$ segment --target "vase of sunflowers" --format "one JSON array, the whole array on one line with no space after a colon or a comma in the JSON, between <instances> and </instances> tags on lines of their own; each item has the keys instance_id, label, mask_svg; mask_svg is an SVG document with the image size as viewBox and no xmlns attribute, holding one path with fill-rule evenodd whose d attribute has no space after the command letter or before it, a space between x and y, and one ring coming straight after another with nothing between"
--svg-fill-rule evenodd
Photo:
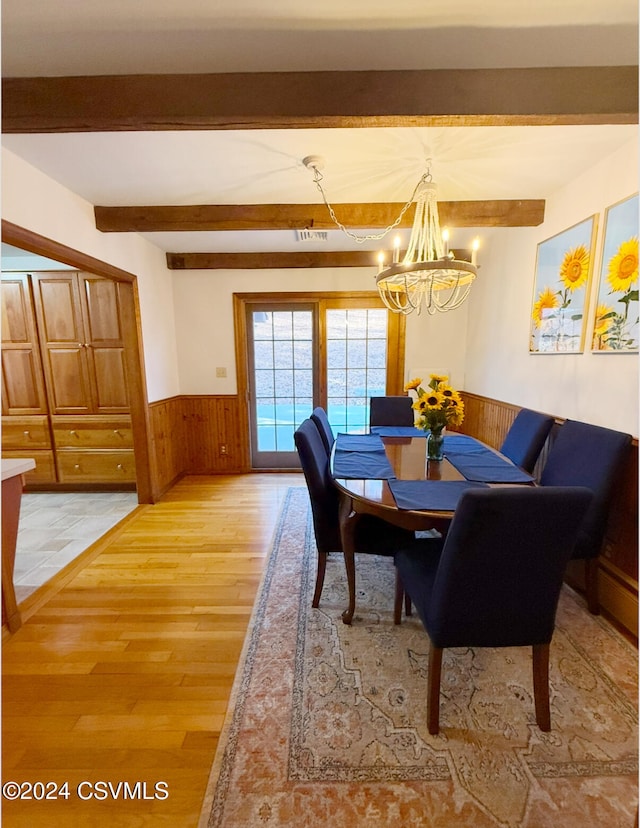
<instances>
[{"instance_id":1,"label":"vase of sunflowers","mask_svg":"<svg viewBox=\"0 0 640 828\"><path fill-rule=\"evenodd\" d=\"M444 437L443 432L447 425L459 426L464 418L464 405L458 391L451 387L448 382L448 376L444 375L431 374L427 387L423 387L421 378L414 379L405 385L404 391L415 397L412 407L417 413L416 426L428 432L427 441L427 460L441 461L443 457Z\"/></svg>"}]
</instances>

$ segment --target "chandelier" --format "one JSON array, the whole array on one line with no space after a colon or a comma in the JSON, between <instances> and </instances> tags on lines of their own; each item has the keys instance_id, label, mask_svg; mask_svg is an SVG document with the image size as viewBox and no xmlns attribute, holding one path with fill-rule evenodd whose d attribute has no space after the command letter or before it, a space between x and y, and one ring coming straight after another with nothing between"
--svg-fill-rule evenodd
<instances>
[{"instance_id":1,"label":"chandelier","mask_svg":"<svg viewBox=\"0 0 640 828\"><path fill-rule=\"evenodd\" d=\"M429 169L422 176L415 188L410 200L405 204L396 220L379 234L355 235L339 221L324 192L320 170L324 162L319 156L307 156L302 163L314 172L314 182L318 188L336 226L357 243L384 238L389 232L399 225L404 215L415 200L415 215L409 243L401 261L400 256L400 237L395 238L391 263L385 267L383 252L378 255L377 289L384 304L390 311L407 315L413 312L420 314L423 309L432 314L457 308L464 302L477 275L476 258L479 240L474 240L470 260L458 259L449 247L449 232L440 228L435 186Z\"/></svg>"}]
</instances>

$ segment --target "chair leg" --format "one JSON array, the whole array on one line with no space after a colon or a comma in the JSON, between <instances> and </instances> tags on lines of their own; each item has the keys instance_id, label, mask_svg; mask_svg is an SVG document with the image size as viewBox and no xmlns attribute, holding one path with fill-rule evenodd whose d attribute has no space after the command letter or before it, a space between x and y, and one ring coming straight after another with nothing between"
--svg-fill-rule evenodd
<instances>
[{"instance_id":1,"label":"chair leg","mask_svg":"<svg viewBox=\"0 0 640 828\"><path fill-rule=\"evenodd\" d=\"M318 607L323 587L325 576L327 557L327 553L318 552L318 557L316 581L315 589L312 604L313 609Z\"/></svg>"},{"instance_id":2,"label":"chair leg","mask_svg":"<svg viewBox=\"0 0 640 828\"><path fill-rule=\"evenodd\" d=\"M543 644L533 645L533 679L534 699L537 724L541 730L546 732L551 731L549 697L549 644Z\"/></svg>"},{"instance_id":3,"label":"chair leg","mask_svg":"<svg viewBox=\"0 0 640 828\"><path fill-rule=\"evenodd\" d=\"M394 625L400 625L402 620L402 607L404 594L404 588L399 574L396 568L395 579L395 588L394 611Z\"/></svg>"},{"instance_id":4,"label":"chair leg","mask_svg":"<svg viewBox=\"0 0 640 828\"><path fill-rule=\"evenodd\" d=\"M585 559L585 578L586 596L589 612L596 615L600 613L598 581L598 559L596 557Z\"/></svg>"},{"instance_id":5,"label":"chair leg","mask_svg":"<svg viewBox=\"0 0 640 828\"><path fill-rule=\"evenodd\" d=\"M411 598L408 593L405 593L405 615L407 616L411 616L412 614L412 603Z\"/></svg>"},{"instance_id":6,"label":"chair leg","mask_svg":"<svg viewBox=\"0 0 640 828\"><path fill-rule=\"evenodd\" d=\"M443 648L434 647L431 643L429 657L429 667L427 705L427 718L428 730L430 734L435 735L439 733L439 701Z\"/></svg>"}]
</instances>

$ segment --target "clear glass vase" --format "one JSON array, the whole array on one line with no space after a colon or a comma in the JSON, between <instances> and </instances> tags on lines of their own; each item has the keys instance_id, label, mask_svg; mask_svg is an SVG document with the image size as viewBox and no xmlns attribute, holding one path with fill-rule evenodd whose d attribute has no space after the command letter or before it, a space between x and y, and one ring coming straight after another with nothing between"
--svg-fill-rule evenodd
<instances>
[{"instance_id":1,"label":"clear glass vase","mask_svg":"<svg viewBox=\"0 0 640 828\"><path fill-rule=\"evenodd\" d=\"M443 460L444 456L443 452L444 442L443 427L431 429L427 438L427 460L432 461L439 461Z\"/></svg>"}]
</instances>

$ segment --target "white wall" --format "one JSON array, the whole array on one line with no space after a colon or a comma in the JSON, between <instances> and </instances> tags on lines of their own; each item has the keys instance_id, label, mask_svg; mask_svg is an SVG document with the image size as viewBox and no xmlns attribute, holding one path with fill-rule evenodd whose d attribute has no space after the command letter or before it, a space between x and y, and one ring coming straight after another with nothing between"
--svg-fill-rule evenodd
<instances>
[{"instance_id":1,"label":"white wall","mask_svg":"<svg viewBox=\"0 0 640 828\"><path fill-rule=\"evenodd\" d=\"M597 297L605 212L607 207L633 194L638 188L638 147L635 139L612 155L604 158L586 174L546 199L545 221L540 227L492 231L490 244L481 261L482 267L470 298L465 387L468 391L569 418L609 427L638 435L638 354L591 352L590 342ZM594 214L598 215L598 231L589 301L584 352L579 354L529 354L528 347L537 244Z\"/></svg>"},{"instance_id":2,"label":"white wall","mask_svg":"<svg viewBox=\"0 0 640 828\"><path fill-rule=\"evenodd\" d=\"M371 268L212 271L202 270L179 271L174 274L174 299L181 394L233 394L237 392L234 340L232 294L244 292L354 291L375 290L375 266ZM466 312L465 307L435 317L410 315L407 319L406 334L406 356L407 376L413 368L424 373L445 371L462 387L464 371ZM227 378L216 378L216 367L226 368Z\"/></svg>"},{"instance_id":3,"label":"white wall","mask_svg":"<svg viewBox=\"0 0 640 828\"><path fill-rule=\"evenodd\" d=\"M113 233L102 233L95 229L94 207L4 148L2 154L2 217L8 221L136 275L138 283L148 399L152 401L179 394L171 273L167 268L164 253L137 234Z\"/></svg>"}]
</instances>

